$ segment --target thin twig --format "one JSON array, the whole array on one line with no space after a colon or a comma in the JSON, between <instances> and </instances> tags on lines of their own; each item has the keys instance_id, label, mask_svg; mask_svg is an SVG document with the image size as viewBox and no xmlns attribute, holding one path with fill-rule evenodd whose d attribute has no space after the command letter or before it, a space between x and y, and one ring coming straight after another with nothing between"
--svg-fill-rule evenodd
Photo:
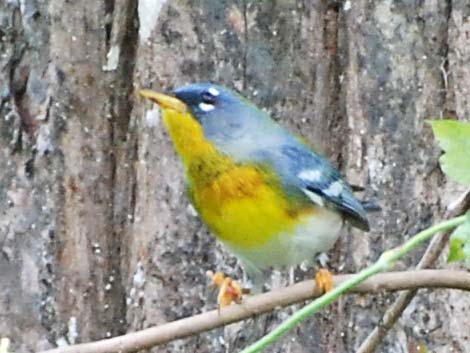
<instances>
[{"instance_id":1,"label":"thin twig","mask_svg":"<svg viewBox=\"0 0 470 353\"><path fill-rule=\"evenodd\" d=\"M242 304L230 306L221 310L220 314L215 310L140 331L116 337L95 342L57 348L41 353L104 353L114 352L127 353L149 348L206 331L255 316L272 310L308 300L321 295L321 291L315 286L315 282L311 280L298 283L289 287L246 298ZM351 290L355 293L374 293L382 291L395 291L408 289L429 288L450 288L470 291L470 273L463 271L441 270L423 270L417 271L390 272L374 275ZM337 287L355 275L339 275L334 277L334 282Z\"/></svg>"},{"instance_id":2,"label":"thin twig","mask_svg":"<svg viewBox=\"0 0 470 353\"><path fill-rule=\"evenodd\" d=\"M382 341L388 332L395 324L416 294L417 290L409 290L400 293L394 302L386 311L381 321L366 338L361 344L356 353L373 353ZM431 241L421 259L416 267L417 270L432 267L439 257L448 241L452 231L448 231L442 234L437 234ZM446 216L450 218L461 215L469 209L470 205L470 188L460 197L456 203L449 207Z\"/></svg>"},{"instance_id":3,"label":"thin twig","mask_svg":"<svg viewBox=\"0 0 470 353\"><path fill-rule=\"evenodd\" d=\"M258 353L279 340L279 338L294 328L306 319L334 301L340 296L350 291L359 284L363 282L368 278L378 273L383 272L392 267L399 259L408 254L424 242L430 239L434 234L457 227L465 222L466 216L460 216L437 224L418 233L398 247L384 252L376 262L356 274L349 279L297 311L267 334L257 341L240 352L243 353Z\"/></svg>"}]
</instances>

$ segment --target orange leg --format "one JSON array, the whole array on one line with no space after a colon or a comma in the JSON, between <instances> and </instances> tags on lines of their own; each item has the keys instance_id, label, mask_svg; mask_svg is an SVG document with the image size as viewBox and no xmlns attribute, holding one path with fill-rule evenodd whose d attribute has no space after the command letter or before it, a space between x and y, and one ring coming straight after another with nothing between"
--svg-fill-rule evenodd
<instances>
[{"instance_id":1,"label":"orange leg","mask_svg":"<svg viewBox=\"0 0 470 353\"><path fill-rule=\"evenodd\" d=\"M327 292L332 290L334 286L332 273L326 269L320 269L315 275L315 281L318 288L319 288L325 292Z\"/></svg>"},{"instance_id":2,"label":"orange leg","mask_svg":"<svg viewBox=\"0 0 470 353\"><path fill-rule=\"evenodd\" d=\"M229 305L234 302L238 304L241 303L242 299L243 290L238 282L220 272L213 273L211 270L206 273L211 280L213 285L219 289L217 300L219 310Z\"/></svg>"}]
</instances>

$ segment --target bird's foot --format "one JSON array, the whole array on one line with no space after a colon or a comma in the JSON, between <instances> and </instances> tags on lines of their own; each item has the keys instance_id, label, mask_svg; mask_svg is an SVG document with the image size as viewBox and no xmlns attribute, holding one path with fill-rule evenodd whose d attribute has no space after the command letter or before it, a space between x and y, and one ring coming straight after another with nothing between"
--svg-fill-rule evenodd
<instances>
[{"instance_id":1,"label":"bird's foot","mask_svg":"<svg viewBox=\"0 0 470 353\"><path fill-rule=\"evenodd\" d=\"M234 302L238 304L242 303L242 296L245 291L238 282L230 277L226 276L221 272L217 272L207 271L207 276L211 279L212 285L218 288L219 292L217 298L218 310L228 306Z\"/></svg>"},{"instance_id":2,"label":"bird's foot","mask_svg":"<svg viewBox=\"0 0 470 353\"><path fill-rule=\"evenodd\" d=\"M328 292L332 290L334 286L332 273L326 269L320 269L315 275L315 282L317 287L321 289L324 293Z\"/></svg>"}]
</instances>

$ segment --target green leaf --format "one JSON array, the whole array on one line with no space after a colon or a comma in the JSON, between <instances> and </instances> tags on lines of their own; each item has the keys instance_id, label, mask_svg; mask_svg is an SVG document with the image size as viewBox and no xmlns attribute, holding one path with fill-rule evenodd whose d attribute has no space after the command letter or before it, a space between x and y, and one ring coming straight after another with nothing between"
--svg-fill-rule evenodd
<instances>
[{"instance_id":1,"label":"green leaf","mask_svg":"<svg viewBox=\"0 0 470 353\"><path fill-rule=\"evenodd\" d=\"M455 230L451 237L450 242L450 249L448 257L448 262L452 262L465 261L470 265L470 212L468 212L466 217L466 221Z\"/></svg>"},{"instance_id":2,"label":"green leaf","mask_svg":"<svg viewBox=\"0 0 470 353\"><path fill-rule=\"evenodd\" d=\"M451 239L450 242L450 249L449 254L447 260L449 262L457 262L462 261L465 259L465 255L463 251L464 242L460 239Z\"/></svg>"},{"instance_id":3,"label":"green leaf","mask_svg":"<svg viewBox=\"0 0 470 353\"><path fill-rule=\"evenodd\" d=\"M453 120L437 120L433 121L429 121L432 127L434 134L438 141L441 148L446 152L440 159L440 163L443 171L453 180L468 186L470 186L470 123L466 123Z\"/></svg>"}]
</instances>

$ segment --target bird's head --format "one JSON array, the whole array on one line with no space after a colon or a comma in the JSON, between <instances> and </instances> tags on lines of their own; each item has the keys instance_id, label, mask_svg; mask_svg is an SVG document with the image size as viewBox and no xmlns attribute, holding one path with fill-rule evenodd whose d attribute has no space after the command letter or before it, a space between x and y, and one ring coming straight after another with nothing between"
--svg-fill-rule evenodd
<instances>
[{"instance_id":1,"label":"bird's head","mask_svg":"<svg viewBox=\"0 0 470 353\"><path fill-rule=\"evenodd\" d=\"M243 108L243 98L235 92L223 87L209 83L196 83L177 88L174 92L174 95L180 100L185 103L191 112L198 121L202 122L214 116L219 116L226 114L231 110L235 109L235 110Z\"/></svg>"},{"instance_id":2,"label":"bird's head","mask_svg":"<svg viewBox=\"0 0 470 353\"><path fill-rule=\"evenodd\" d=\"M174 97L147 90L139 91L142 96L153 101L162 107L165 120L170 129L174 143L179 144L176 140L185 130L192 130L192 132L186 131L187 135L194 134L196 128L200 129L205 139L214 145L222 152L238 160L242 160L256 152L261 147L268 148L282 143L286 136L275 122L263 111L259 109L251 102L237 93L226 88L210 83L195 83L177 88L174 92ZM171 131L176 131L175 127L179 130L176 134ZM185 143L180 139L179 143Z\"/></svg>"},{"instance_id":3,"label":"bird's head","mask_svg":"<svg viewBox=\"0 0 470 353\"><path fill-rule=\"evenodd\" d=\"M237 93L226 88L209 83L196 83L177 88L174 92L174 97L145 90L140 91L141 95L152 100L161 106L164 110L172 110L179 113L188 113L197 124L201 126L204 136L223 151L229 154L243 152L240 145L249 146L246 142L255 138L252 134L268 129L273 123L267 114L257 108L249 101Z\"/></svg>"}]
</instances>

